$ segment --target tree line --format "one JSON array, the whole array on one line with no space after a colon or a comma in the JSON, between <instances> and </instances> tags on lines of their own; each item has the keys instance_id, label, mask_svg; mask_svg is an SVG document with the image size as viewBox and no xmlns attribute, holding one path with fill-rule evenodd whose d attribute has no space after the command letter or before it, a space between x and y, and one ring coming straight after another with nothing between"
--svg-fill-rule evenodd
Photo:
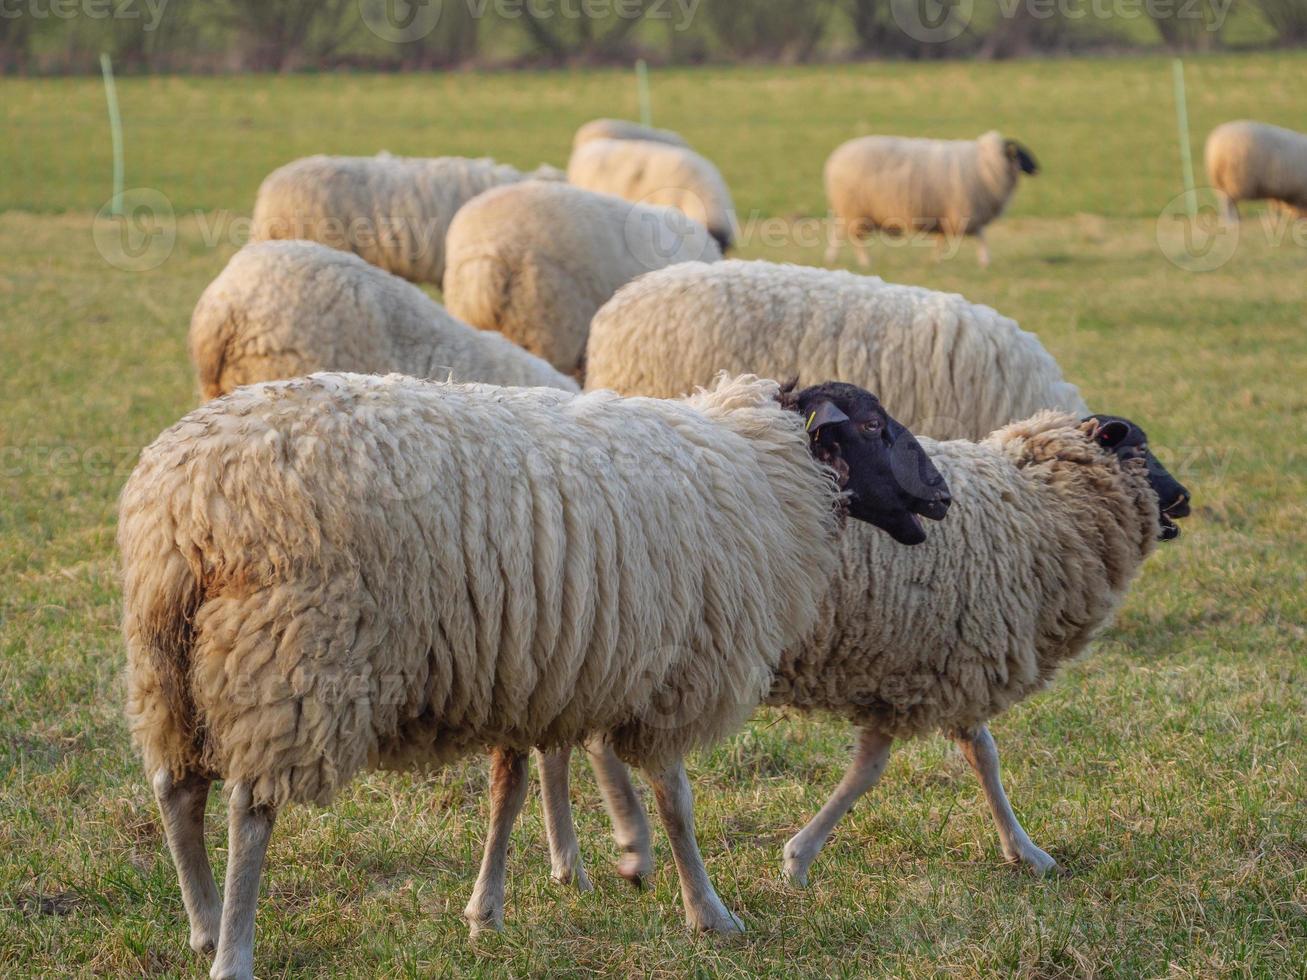
<instances>
[{"instance_id":1,"label":"tree line","mask_svg":"<svg viewBox=\"0 0 1307 980\"><path fill-rule=\"evenodd\" d=\"M625 63L642 56L657 65L742 61L798 62L850 58L999 58L1100 49L1214 50L1227 46L1300 46L1307 42L1307 0L0 0L0 72L41 74L95 71L102 51L127 72L299 71L350 68L399 71L477 66L527 66Z\"/></svg>"}]
</instances>

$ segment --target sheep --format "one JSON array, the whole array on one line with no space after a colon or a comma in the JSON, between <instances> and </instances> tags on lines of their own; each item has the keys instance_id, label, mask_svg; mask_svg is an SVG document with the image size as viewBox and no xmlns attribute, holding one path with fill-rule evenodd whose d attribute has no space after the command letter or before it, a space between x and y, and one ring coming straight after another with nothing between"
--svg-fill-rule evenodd
<instances>
[{"instance_id":1,"label":"sheep","mask_svg":"<svg viewBox=\"0 0 1307 980\"><path fill-rule=\"evenodd\" d=\"M578 128L573 140L573 152L592 139L617 139L650 141L688 148L690 144L679 134L670 130L655 128L628 121L608 118L601 118L590 121Z\"/></svg>"},{"instance_id":2,"label":"sheep","mask_svg":"<svg viewBox=\"0 0 1307 980\"><path fill-rule=\"evenodd\" d=\"M491 188L528 179L564 179L560 171L546 165L529 174L487 158L405 158L383 153L373 157L314 156L298 159L271 172L260 185L254 207L251 240L308 239L357 254L371 263L414 282L441 284L445 265L444 238L452 218L467 201Z\"/></svg>"},{"instance_id":3,"label":"sheep","mask_svg":"<svg viewBox=\"0 0 1307 980\"><path fill-rule=\"evenodd\" d=\"M144 450L120 497L118 541L122 564L128 724L156 794L197 952L217 951L211 977L252 977L254 916L263 859L276 812L292 802L326 804L363 767L436 764L485 745L492 749L491 822L480 876L465 913L473 932L502 925L507 839L525 793L525 749L564 745L601 730L618 756L650 772L682 880L687 921L697 929L733 931L740 927L713 890L694 842L690 791L681 757L731 730L764 695L783 649L811 626L836 553L838 503L910 545L925 538L915 514L943 517L948 489L914 441L867 393L843 384L792 392L751 376L728 379L684 402L328 372L242 387L189 413ZM203 842L203 808L214 779L227 781L229 834L226 888L220 901ZM916 459L922 484L903 483L903 462Z\"/></svg>"},{"instance_id":4,"label":"sheep","mask_svg":"<svg viewBox=\"0 0 1307 980\"><path fill-rule=\"evenodd\" d=\"M729 191L719 171L709 160L690 149L652 141L628 139L594 139L573 150L567 169L569 183L589 190L612 194L630 201L674 207L705 226L725 254L732 245L735 212Z\"/></svg>"},{"instance_id":5,"label":"sheep","mask_svg":"<svg viewBox=\"0 0 1307 980\"><path fill-rule=\"evenodd\" d=\"M1045 687L1063 664L1080 654L1111 618L1155 541L1178 537L1177 519L1189 514L1189 493L1150 452L1144 431L1125 418L1046 411L998 430L981 442L920 440L958 497L948 518L920 550L888 554L881 539L851 526L816 626L803 642L785 652L766 703L844 716L860 727L858 747L844 778L818 815L785 845L783 871L795 885L806 885L809 867L837 822L882 774L893 741L943 731L953 737L980 779L1006 858L1046 875L1057 867L1053 858L1033 843L1018 821L1003 790L989 720ZM652 866L647 827L638 798L620 761L600 742L590 743L590 755L623 852L618 871L638 884ZM567 791L568 751L543 756L542 784L555 878L588 888L576 843Z\"/></svg>"},{"instance_id":6,"label":"sheep","mask_svg":"<svg viewBox=\"0 0 1307 980\"><path fill-rule=\"evenodd\" d=\"M465 206L451 223L446 242L447 268L443 298L452 314L479 328L498 331L568 374L581 373L590 319L618 288L641 273L678 262L720 260L720 250L705 228L674 209L634 203L564 184L528 181L491 190Z\"/></svg>"},{"instance_id":7,"label":"sheep","mask_svg":"<svg viewBox=\"0 0 1307 980\"><path fill-rule=\"evenodd\" d=\"M1242 120L1221 124L1209 134L1205 148L1205 159L1209 181L1222 200L1225 220L1238 220L1237 202L1248 200L1269 199L1294 217L1307 217L1307 134L1264 123Z\"/></svg>"},{"instance_id":8,"label":"sheep","mask_svg":"<svg viewBox=\"0 0 1307 980\"><path fill-rule=\"evenodd\" d=\"M245 245L203 293L190 320L189 346L203 398L215 398L240 385L328 371L386 374L396 372L421 377L521 386L546 386L576 392L577 383L501 336L462 324L416 287L350 253L307 241L272 241Z\"/></svg>"},{"instance_id":9,"label":"sheep","mask_svg":"<svg viewBox=\"0 0 1307 980\"><path fill-rule=\"evenodd\" d=\"M623 287L593 318L587 352L587 386L664 398L689 392L719 371L751 370L770 377L837 378L874 390L916 432L938 438L980 438L1001 426L1043 408L1060 408L1083 415L1088 411L1076 388L1064 380L1058 365L1033 334L1021 330L1014 321L959 296L841 271L754 261L731 260L710 265L687 263L652 272Z\"/></svg>"},{"instance_id":10,"label":"sheep","mask_svg":"<svg viewBox=\"0 0 1307 980\"><path fill-rule=\"evenodd\" d=\"M990 131L974 140L940 140L869 135L842 143L826 161L824 175L827 196L835 220L830 224L826 263L837 261L840 232L848 238L862 267L871 264L861 237L867 230L879 228L895 234L922 232L940 234L953 241L966 234L977 238L979 264L987 268L990 258L983 229L1003 212L1015 190L1018 174L1036 175L1040 169L1031 152L1016 140L1004 139L998 131Z\"/></svg>"}]
</instances>

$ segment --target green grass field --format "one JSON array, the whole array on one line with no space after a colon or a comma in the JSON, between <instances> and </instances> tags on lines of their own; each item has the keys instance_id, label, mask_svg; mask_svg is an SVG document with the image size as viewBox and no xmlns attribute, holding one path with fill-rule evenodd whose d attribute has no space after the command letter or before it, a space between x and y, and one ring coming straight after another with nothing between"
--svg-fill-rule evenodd
<instances>
[{"instance_id":1,"label":"green grass field","mask_svg":"<svg viewBox=\"0 0 1307 980\"><path fill-rule=\"evenodd\" d=\"M985 301L1039 334L1093 406L1137 419L1197 505L1183 537L1152 558L1114 628L1051 689L995 722L1009 793L1031 836L1068 869L1047 882L1003 866L990 818L966 762L941 738L900 747L880 787L843 822L801 893L779 877L780 846L819 807L841 772L851 734L842 723L762 712L742 735L692 761L702 847L722 896L751 929L735 943L687 937L664 840L652 892L637 894L611 872L612 849L590 777L577 765L574 797L595 893L578 897L551 883L535 797L518 823L504 934L469 945L460 913L476 874L484 823L484 766L478 758L428 776L371 775L357 780L332 809L291 808L280 817L270 853L255 954L260 975L766 975L1307 976L1307 531L1307 244L1249 210L1234 254L1210 272L1185 272L1162 254L1158 217L1181 189L1168 63L1161 59L691 71L654 76L655 121L681 130L724 169L747 227L743 256L820 263L821 243L788 232L824 211L820 164L837 142L867 130L966 137L995 126L1031 145L1044 167L990 234L994 267L977 270L971 244L943 263L919 246L875 247L878 274ZM92 217L110 196L110 146L101 87L94 80L0 81L0 657L0 972L5 976L200 975L154 806L121 720L123 654L113 538L116 496L140 448L197 402L184 340L192 304L239 244L260 177L283 161L310 152L492 155L519 165L563 163L573 127L593 115L633 115L635 87L624 73L120 80L128 186L156 189L172 210L155 218L177 241L156 269L131 272L108 263L95 246ZM1302 55L1194 59L1187 68L1196 154L1211 125L1244 115L1302 128ZM218 866L225 861L223 805L215 793L209 817Z\"/></svg>"}]
</instances>

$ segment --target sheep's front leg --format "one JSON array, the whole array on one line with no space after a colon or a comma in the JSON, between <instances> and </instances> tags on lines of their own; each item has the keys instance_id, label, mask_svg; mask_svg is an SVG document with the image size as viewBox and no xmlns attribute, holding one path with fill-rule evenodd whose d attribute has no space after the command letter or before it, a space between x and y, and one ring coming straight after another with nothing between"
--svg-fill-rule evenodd
<instances>
[{"instance_id":1,"label":"sheep's front leg","mask_svg":"<svg viewBox=\"0 0 1307 980\"><path fill-rule=\"evenodd\" d=\"M963 754L978 776L998 830L1004 855L1009 861L1024 863L1041 875L1054 871L1058 867L1053 858L1034 844L1023 829L1010 805L1000 779L999 759L995 743L987 728L983 726L975 731L955 733L954 737Z\"/></svg>"},{"instance_id":2,"label":"sheep's front leg","mask_svg":"<svg viewBox=\"0 0 1307 980\"><path fill-rule=\"evenodd\" d=\"M825 844L830 832L856 801L879 781L887 763L893 738L869 727L860 731L857 749L839 785L817 815L786 844L783 853L783 872L790 882L798 886L806 886L809 867Z\"/></svg>"},{"instance_id":3,"label":"sheep's front leg","mask_svg":"<svg viewBox=\"0 0 1307 980\"><path fill-rule=\"evenodd\" d=\"M593 771L612 825L613 835L621 853L618 866L619 873L638 888L643 887L644 880L652 872L653 864L649 826L643 805L631 780L629 772L607 742L597 738L587 743L587 750Z\"/></svg>"},{"instance_id":4,"label":"sheep's front leg","mask_svg":"<svg viewBox=\"0 0 1307 980\"><path fill-rule=\"evenodd\" d=\"M228 799L229 821L228 862L224 892L221 926L216 959L210 972L211 980L248 980L253 977L253 951L254 929L261 873L275 817L274 808L253 805L251 788L247 783L237 782L230 789Z\"/></svg>"},{"instance_id":5,"label":"sheep's front leg","mask_svg":"<svg viewBox=\"0 0 1307 980\"><path fill-rule=\"evenodd\" d=\"M525 753L498 748L492 751L491 783L490 787L491 813L481 869L471 897L464 911L473 938L486 929L502 930L507 854L512 828L525 800L527 785L527 757Z\"/></svg>"},{"instance_id":6,"label":"sheep's front leg","mask_svg":"<svg viewBox=\"0 0 1307 980\"><path fill-rule=\"evenodd\" d=\"M570 800L569 785L569 770L571 747L547 753L538 752L538 761L541 778L541 790L546 830L551 855L552 877L563 885L573 885L582 892L591 890L591 885L585 873L580 855Z\"/></svg>"},{"instance_id":7,"label":"sheep's front leg","mask_svg":"<svg viewBox=\"0 0 1307 980\"><path fill-rule=\"evenodd\" d=\"M653 789L660 817L669 839L678 872L687 923L692 930L724 933L744 932L744 926L724 905L713 888L700 854L695 835L692 793L683 763L679 762L660 772L645 770L645 775Z\"/></svg>"},{"instance_id":8,"label":"sheep's front leg","mask_svg":"<svg viewBox=\"0 0 1307 980\"><path fill-rule=\"evenodd\" d=\"M204 844L204 815L212 781L193 772L177 781L169 771L161 769L154 774L152 785L161 814L166 840L177 871L183 901L188 917L190 930L189 945L196 953L211 954L216 950L220 933L222 904Z\"/></svg>"},{"instance_id":9,"label":"sheep's front leg","mask_svg":"<svg viewBox=\"0 0 1307 980\"><path fill-rule=\"evenodd\" d=\"M985 238L983 229L980 229L975 232L975 236L978 250L977 254L978 264L980 268L985 269L989 268L991 259L989 249Z\"/></svg>"}]
</instances>

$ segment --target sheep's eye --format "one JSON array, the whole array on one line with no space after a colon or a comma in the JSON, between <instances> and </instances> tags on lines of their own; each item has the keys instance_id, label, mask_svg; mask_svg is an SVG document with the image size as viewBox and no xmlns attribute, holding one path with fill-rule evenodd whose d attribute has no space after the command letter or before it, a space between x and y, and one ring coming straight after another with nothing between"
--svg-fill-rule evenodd
<instances>
[{"instance_id":1,"label":"sheep's eye","mask_svg":"<svg viewBox=\"0 0 1307 980\"><path fill-rule=\"evenodd\" d=\"M861 429L864 433L873 434L879 431L881 427L880 419L873 418L865 421L861 425Z\"/></svg>"}]
</instances>

